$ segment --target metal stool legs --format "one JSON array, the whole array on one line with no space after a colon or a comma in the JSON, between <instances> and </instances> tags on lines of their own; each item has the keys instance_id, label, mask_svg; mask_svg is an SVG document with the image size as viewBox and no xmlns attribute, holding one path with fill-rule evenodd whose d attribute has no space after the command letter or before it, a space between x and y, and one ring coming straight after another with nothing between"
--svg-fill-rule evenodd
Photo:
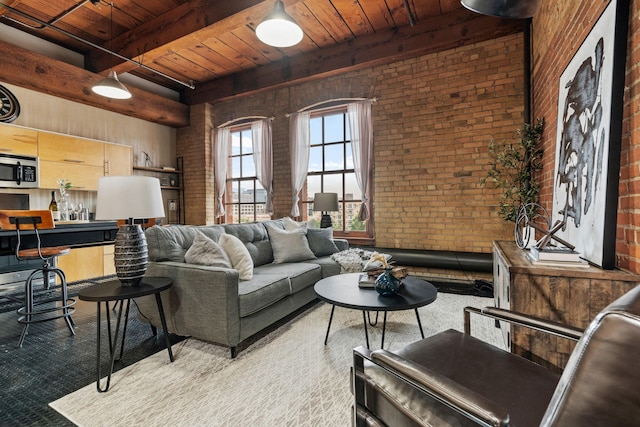
<instances>
[{"instance_id":1,"label":"metal stool legs","mask_svg":"<svg viewBox=\"0 0 640 427\"><path fill-rule=\"evenodd\" d=\"M25 283L25 305L16 311L19 315L18 322L24 325L19 340L18 347L22 347L24 341L30 324L53 320L60 318L64 318L69 329L72 335L75 335L74 324L71 316L76 309L72 308L76 301L68 297L67 284L64 272L58 268L52 267L48 261L44 261L43 268L35 271L31 274ZM56 276L60 279L61 285L61 294L60 305L45 307L43 305L52 303L34 303L33 293L34 281L40 274L43 277L45 290L49 288L51 274L53 274L53 283L55 287ZM57 315L49 315L56 312L61 312Z\"/></svg>"}]
</instances>

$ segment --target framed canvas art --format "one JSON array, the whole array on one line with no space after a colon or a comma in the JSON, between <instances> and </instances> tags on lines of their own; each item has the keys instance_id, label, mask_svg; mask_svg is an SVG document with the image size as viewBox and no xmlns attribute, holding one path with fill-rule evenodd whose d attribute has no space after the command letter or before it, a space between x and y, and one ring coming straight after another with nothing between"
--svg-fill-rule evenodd
<instances>
[{"instance_id":1,"label":"framed canvas art","mask_svg":"<svg viewBox=\"0 0 640 427\"><path fill-rule=\"evenodd\" d=\"M592 263L605 269L612 269L615 265L615 242L618 195L618 178L620 167L620 149L622 129L623 99L628 22L629 0L612 0L606 8L562 74L559 83L558 112L553 197L553 223L560 219L566 223L557 235L573 245Z\"/></svg>"}]
</instances>

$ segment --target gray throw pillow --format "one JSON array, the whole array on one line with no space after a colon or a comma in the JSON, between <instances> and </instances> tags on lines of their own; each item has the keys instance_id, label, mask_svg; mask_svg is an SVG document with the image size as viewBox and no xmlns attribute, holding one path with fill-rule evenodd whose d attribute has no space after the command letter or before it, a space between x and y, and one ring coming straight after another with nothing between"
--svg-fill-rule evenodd
<instances>
[{"instance_id":1,"label":"gray throw pillow","mask_svg":"<svg viewBox=\"0 0 640 427\"><path fill-rule=\"evenodd\" d=\"M200 232L197 232L194 238L192 246L186 251L184 258L185 262L192 264L206 265L211 266L227 268L232 268L231 262L225 251L216 243Z\"/></svg>"},{"instance_id":2,"label":"gray throw pillow","mask_svg":"<svg viewBox=\"0 0 640 427\"><path fill-rule=\"evenodd\" d=\"M340 251L339 250L333 240L333 228L307 228L307 237L310 249L314 254L317 257L329 256Z\"/></svg>"},{"instance_id":3,"label":"gray throw pillow","mask_svg":"<svg viewBox=\"0 0 640 427\"><path fill-rule=\"evenodd\" d=\"M317 258L309 247L305 231L303 228L291 231L282 230L266 225L273 250L274 262L276 264L281 263L302 261Z\"/></svg>"}]
</instances>

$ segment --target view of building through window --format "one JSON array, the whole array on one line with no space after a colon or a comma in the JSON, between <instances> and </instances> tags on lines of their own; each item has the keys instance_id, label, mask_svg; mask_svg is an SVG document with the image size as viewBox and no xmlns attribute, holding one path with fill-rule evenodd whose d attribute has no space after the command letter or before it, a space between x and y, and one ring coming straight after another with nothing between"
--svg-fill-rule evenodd
<instances>
[{"instance_id":1,"label":"view of building through window","mask_svg":"<svg viewBox=\"0 0 640 427\"><path fill-rule=\"evenodd\" d=\"M228 167L225 197L225 223L241 223L270 220L271 216L265 213L266 191L257 179L255 165L253 157L252 134L250 126L247 125L231 129L231 146Z\"/></svg>"},{"instance_id":2,"label":"view of building through window","mask_svg":"<svg viewBox=\"0 0 640 427\"><path fill-rule=\"evenodd\" d=\"M361 204L360 191L355 176L346 108L340 108L313 114L310 121L310 151L307 181L301 198L303 206L301 210L302 218L313 228L319 228L323 212L314 211L313 201L315 193L329 192L338 194L339 212L327 212L331 216L333 229L337 232L366 232L367 222L356 219ZM256 177L256 170L253 157L252 134L250 126L243 125L231 128L231 147L229 157L225 198L225 223L242 223L268 220L272 218L265 212L266 192Z\"/></svg>"},{"instance_id":3,"label":"view of building through window","mask_svg":"<svg viewBox=\"0 0 640 427\"><path fill-rule=\"evenodd\" d=\"M332 219L332 223L334 231L366 231L366 222L357 220L357 216L361 203L360 192L355 176L346 108L336 109L313 114L310 121L310 153L307 180L303 200L303 219L309 222L309 227L319 227L322 213L313 210L314 193L329 192L338 194L339 206L339 212L328 212Z\"/></svg>"}]
</instances>

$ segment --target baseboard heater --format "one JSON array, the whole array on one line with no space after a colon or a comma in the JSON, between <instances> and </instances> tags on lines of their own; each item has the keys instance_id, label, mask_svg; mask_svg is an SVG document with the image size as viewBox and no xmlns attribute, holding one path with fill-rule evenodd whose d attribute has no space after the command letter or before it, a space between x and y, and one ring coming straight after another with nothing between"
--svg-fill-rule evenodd
<instances>
[{"instance_id":1,"label":"baseboard heater","mask_svg":"<svg viewBox=\"0 0 640 427\"><path fill-rule=\"evenodd\" d=\"M492 253L483 253L452 251L426 250L420 250L358 246L363 249L383 253L390 254L397 265L405 266L470 271L493 273L493 257Z\"/></svg>"}]
</instances>

